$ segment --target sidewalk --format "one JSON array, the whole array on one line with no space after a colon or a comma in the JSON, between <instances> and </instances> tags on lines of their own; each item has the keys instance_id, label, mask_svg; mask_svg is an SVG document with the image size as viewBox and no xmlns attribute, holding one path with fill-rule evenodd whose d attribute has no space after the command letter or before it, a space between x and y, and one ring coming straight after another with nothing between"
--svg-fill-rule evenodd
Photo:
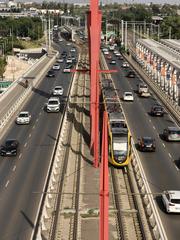
<instances>
[{"instance_id":1,"label":"sidewalk","mask_svg":"<svg viewBox=\"0 0 180 240\"><path fill-rule=\"evenodd\" d=\"M30 64L30 62L19 59L15 56L13 56L9 55L8 57L7 55L7 64L6 69L4 75L4 80L13 81L17 80L17 79L23 75L32 64L31 62Z\"/></svg>"}]
</instances>

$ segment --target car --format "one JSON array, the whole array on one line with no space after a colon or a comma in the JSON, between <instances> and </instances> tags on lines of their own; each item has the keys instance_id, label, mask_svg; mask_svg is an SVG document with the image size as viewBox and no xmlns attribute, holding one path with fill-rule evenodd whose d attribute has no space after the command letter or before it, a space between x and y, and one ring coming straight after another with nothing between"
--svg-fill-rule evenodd
<instances>
[{"instance_id":1,"label":"car","mask_svg":"<svg viewBox=\"0 0 180 240\"><path fill-rule=\"evenodd\" d=\"M115 55L116 56L118 57L122 55L121 54L120 52L116 52Z\"/></svg>"},{"instance_id":2,"label":"car","mask_svg":"<svg viewBox=\"0 0 180 240\"><path fill-rule=\"evenodd\" d=\"M134 101L134 98L132 92L124 92L123 96L123 100L126 101Z\"/></svg>"},{"instance_id":3,"label":"car","mask_svg":"<svg viewBox=\"0 0 180 240\"><path fill-rule=\"evenodd\" d=\"M71 43L69 42L65 45L67 46L71 46Z\"/></svg>"},{"instance_id":4,"label":"car","mask_svg":"<svg viewBox=\"0 0 180 240\"><path fill-rule=\"evenodd\" d=\"M19 142L17 140L13 139L7 139L4 144L0 146L0 155L3 156L16 156L18 152L19 144Z\"/></svg>"},{"instance_id":5,"label":"car","mask_svg":"<svg viewBox=\"0 0 180 240\"><path fill-rule=\"evenodd\" d=\"M136 76L134 71L129 71L126 76L126 77L131 78L135 78L135 76Z\"/></svg>"},{"instance_id":6,"label":"car","mask_svg":"<svg viewBox=\"0 0 180 240\"><path fill-rule=\"evenodd\" d=\"M60 42L62 42L65 41L61 38L60 37L58 41Z\"/></svg>"},{"instance_id":7,"label":"car","mask_svg":"<svg viewBox=\"0 0 180 240\"><path fill-rule=\"evenodd\" d=\"M109 51L103 51L104 55L109 55Z\"/></svg>"},{"instance_id":8,"label":"car","mask_svg":"<svg viewBox=\"0 0 180 240\"><path fill-rule=\"evenodd\" d=\"M114 60L112 59L110 63L112 65L116 65L116 60Z\"/></svg>"},{"instance_id":9,"label":"car","mask_svg":"<svg viewBox=\"0 0 180 240\"><path fill-rule=\"evenodd\" d=\"M163 193L161 195L162 201L164 205L165 209L167 213L180 213L180 191L178 190L166 190L168 191L163 191Z\"/></svg>"},{"instance_id":10,"label":"car","mask_svg":"<svg viewBox=\"0 0 180 240\"><path fill-rule=\"evenodd\" d=\"M164 109L161 105L157 104L156 104L152 106L151 109L150 114L153 116L159 116L163 117L164 115Z\"/></svg>"},{"instance_id":11,"label":"car","mask_svg":"<svg viewBox=\"0 0 180 240\"><path fill-rule=\"evenodd\" d=\"M59 112L60 110L60 102L59 98L55 97L50 97L46 105L46 108L47 112Z\"/></svg>"},{"instance_id":12,"label":"car","mask_svg":"<svg viewBox=\"0 0 180 240\"><path fill-rule=\"evenodd\" d=\"M71 48L70 52L76 52L76 48L74 47L72 48Z\"/></svg>"},{"instance_id":13,"label":"car","mask_svg":"<svg viewBox=\"0 0 180 240\"><path fill-rule=\"evenodd\" d=\"M163 132L163 137L166 141L170 141L179 142L180 140L180 127L168 126L170 127L165 128Z\"/></svg>"},{"instance_id":14,"label":"car","mask_svg":"<svg viewBox=\"0 0 180 240\"><path fill-rule=\"evenodd\" d=\"M123 56L121 55L119 55L118 59L121 60L123 60Z\"/></svg>"},{"instance_id":15,"label":"car","mask_svg":"<svg viewBox=\"0 0 180 240\"><path fill-rule=\"evenodd\" d=\"M63 95L64 90L62 86L55 86L52 92L53 95L55 96L59 96Z\"/></svg>"},{"instance_id":16,"label":"car","mask_svg":"<svg viewBox=\"0 0 180 240\"><path fill-rule=\"evenodd\" d=\"M66 50L65 52L64 50L61 54L62 59L63 58L66 58L67 54Z\"/></svg>"},{"instance_id":17,"label":"car","mask_svg":"<svg viewBox=\"0 0 180 240\"><path fill-rule=\"evenodd\" d=\"M138 139L138 146L140 151L145 151L154 152L156 149L155 143L155 139L154 139L151 137L142 137Z\"/></svg>"},{"instance_id":18,"label":"car","mask_svg":"<svg viewBox=\"0 0 180 240\"><path fill-rule=\"evenodd\" d=\"M29 124L31 119L31 116L29 112L27 111L24 111L20 112L18 116L16 118L16 124Z\"/></svg>"},{"instance_id":19,"label":"car","mask_svg":"<svg viewBox=\"0 0 180 240\"><path fill-rule=\"evenodd\" d=\"M68 65L67 64L63 70L64 73L70 73L71 72L71 68L74 66L71 64Z\"/></svg>"},{"instance_id":20,"label":"car","mask_svg":"<svg viewBox=\"0 0 180 240\"><path fill-rule=\"evenodd\" d=\"M114 50L113 52L115 55L120 52L118 50Z\"/></svg>"},{"instance_id":21,"label":"car","mask_svg":"<svg viewBox=\"0 0 180 240\"><path fill-rule=\"evenodd\" d=\"M55 77L55 74L53 70L52 70L48 71L48 72L46 76L49 77Z\"/></svg>"},{"instance_id":22,"label":"car","mask_svg":"<svg viewBox=\"0 0 180 240\"><path fill-rule=\"evenodd\" d=\"M57 63L55 63L52 68L54 70L60 70L60 65Z\"/></svg>"},{"instance_id":23,"label":"car","mask_svg":"<svg viewBox=\"0 0 180 240\"><path fill-rule=\"evenodd\" d=\"M124 68L128 68L129 67L129 63L125 61L122 63L122 67Z\"/></svg>"},{"instance_id":24,"label":"car","mask_svg":"<svg viewBox=\"0 0 180 240\"><path fill-rule=\"evenodd\" d=\"M68 57L66 60L66 63L72 63L73 62L72 58Z\"/></svg>"},{"instance_id":25,"label":"car","mask_svg":"<svg viewBox=\"0 0 180 240\"><path fill-rule=\"evenodd\" d=\"M56 61L59 63L63 63L64 62L64 58L62 57L58 58Z\"/></svg>"}]
</instances>

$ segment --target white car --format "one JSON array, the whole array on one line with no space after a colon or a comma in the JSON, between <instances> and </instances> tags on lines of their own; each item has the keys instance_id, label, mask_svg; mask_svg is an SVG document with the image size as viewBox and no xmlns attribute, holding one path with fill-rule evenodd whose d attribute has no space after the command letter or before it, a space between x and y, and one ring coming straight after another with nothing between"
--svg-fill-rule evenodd
<instances>
[{"instance_id":1,"label":"white car","mask_svg":"<svg viewBox=\"0 0 180 240\"><path fill-rule=\"evenodd\" d=\"M121 54L122 53L119 52L115 53L115 56L121 56Z\"/></svg>"},{"instance_id":2,"label":"white car","mask_svg":"<svg viewBox=\"0 0 180 240\"><path fill-rule=\"evenodd\" d=\"M56 61L59 63L63 63L64 62L64 58L58 58Z\"/></svg>"},{"instance_id":3,"label":"white car","mask_svg":"<svg viewBox=\"0 0 180 240\"><path fill-rule=\"evenodd\" d=\"M129 63L125 61L124 61L122 65L122 67L127 68L129 67Z\"/></svg>"},{"instance_id":4,"label":"white car","mask_svg":"<svg viewBox=\"0 0 180 240\"><path fill-rule=\"evenodd\" d=\"M167 191L163 191L162 195L160 196L162 196L162 200L165 207L167 213L180 213L180 191L174 190L169 190Z\"/></svg>"},{"instance_id":5,"label":"white car","mask_svg":"<svg viewBox=\"0 0 180 240\"><path fill-rule=\"evenodd\" d=\"M46 108L47 112L59 112L60 110L60 102L59 98L55 97L50 97L52 98L49 98L47 105L46 103Z\"/></svg>"},{"instance_id":6,"label":"white car","mask_svg":"<svg viewBox=\"0 0 180 240\"><path fill-rule=\"evenodd\" d=\"M132 92L124 92L123 96L123 100L126 101L134 101L134 98Z\"/></svg>"},{"instance_id":7,"label":"white car","mask_svg":"<svg viewBox=\"0 0 180 240\"><path fill-rule=\"evenodd\" d=\"M58 64L54 64L52 68L54 70L60 70L60 65Z\"/></svg>"},{"instance_id":8,"label":"white car","mask_svg":"<svg viewBox=\"0 0 180 240\"><path fill-rule=\"evenodd\" d=\"M103 51L104 55L109 55L109 51L104 51L104 53Z\"/></svg>"},{"instance_id":9,"label":"white car","mask_svg":"<svg viewBox=\"0 0 180 240\"><path fill-rule=\"evenodd\" d=\"M67 58L66 61L66 63L72 63L72 58Z\"/></svg>"},{"instance_id":10,"label":"white car","mask_svg":"<svg viewBox=\"0 0 180 240\"><path fill-rule=\"evenodd\" d=\"M69 42L65 45L70 46L72 44Z\"/></svg>"},{"instance_id":11,"label":"white car","mask_svg":"<svg viewBox=\"0 0 180 240\"><path fill-rule=\"evenodd\" d=\"M23 111L21 112L20 112L18 116L16 118L16 124L29 124L31 119L31 116L28 111Z\"/></svg>"},{"instance_id":12,"label":"white car","mask_svg":"<svg viewBox=\"0 0 180 240\"><path fill-rule=\"evenodd\" d=\"M73 48L69 51L72 52L76 52L76 48Z\"/></svg>"},{"instance_id":13,"label":"white car","mask_svg":"<svg viewBox=\"0 0 180 240\"><path fill-rule=\"evenodd\" d=\"M63 95L64 90L62 86L55 86L52 92L52 93L54 96L58 96L61 95L59 96Z\"/></svg>"}]
</instances>

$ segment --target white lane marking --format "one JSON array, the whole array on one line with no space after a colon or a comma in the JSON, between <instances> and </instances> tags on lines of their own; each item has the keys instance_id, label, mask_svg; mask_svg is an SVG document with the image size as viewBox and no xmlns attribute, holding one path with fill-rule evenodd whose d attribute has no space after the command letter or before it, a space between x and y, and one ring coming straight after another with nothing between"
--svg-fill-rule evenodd
<instances>
[{"instance_id":1,"label":"white lane marking","mask_svg":"<svg viewBox=\"0 0 180 240\"><path fill-rule=\"evenodd\" d=\"M27 145L27 141L24 145L25 148Z\"/></svg>"},{"instance_id":2,"label":"white lane marking","mask_svg":"<svg viewBox=\"0 0 180 240\"><path fill-rule=\"evenodd\" d=\"M156 129L154 125L153 128L154 129Z\"/></svg>"},{"instance_id":3,"label":"white lane marking","mask_svg":"<svg viewBox=\"0 0 180 240\"><path fill-rule=\"evenodd\" d=\"M40 121L38 120L40 119L36 119L36 122Z\"/></svg>"},{"instance_id":4,"label":"white lane marking","mask_svg":"<svg viewBox=\"0 0 180 240\"><path fill-rule=\"evenodd\" d=\"M149 119L149 122L151 122L151 119Z\"/></svg>"},{"instance_id":5,"label":"white lane marking","mask_svg":"<svg viewBox=\"0 0 180 240\"><path fill-rule=\"evenodd\" d=\"M35 128L35 124L32 128L33 130Z\"/></svg>"},{"instance_id":6,"label":"white lane marking","mask_svg":"<svg viewBox=\"0 0 180 240\"><path fill-rule=\"evenodd\" d=\"M19 158L20 159L22 155L22 153L20 153Z\"/></svg>"},{"instance_id":7,"label":"white lane marking","mask_svg":"<svg viewBox=\"0 0 180 240\"><path fill-rule=\"evenodd\" d=\"M13 171L17 170L16 169L16 164L13 168Z\"/></svg>"},{"instance_id":8,"label":"white lane marking","mask_svg":"<svg viewBox=\"0 0 180 240\"><path fill-rule=\"evenodd\" d=\"M163 142L162 144L164 147L165 149L165 144Z\"/></svg>"},{"instance_id":9,"label":"white lane marking","mask_svg":"<svg viewBox=\"0 0 180 240\"><path fill-rule=\"evenodd\" d=\"M29 135L29 139L31 136L31 132Z\"/></svg>"},{"instance_id":10,"label":"white lane marking","mask_svg":"<svg viewBox=\"0 0 180 240\"><path fill-rule=\"evenodd\" d=\"M41 112L38 114L41 115L43 113Z\"/></svg>"},{"instance_id":11,"label":"white lane marking","mask_svg":"<svg viewBox=\"0 0 180 240\"><path fill-rule=\"evenodd\" d=\"M171 159L172 157L172 156L169 152L168 154Z\"/></svg>"},{"instance_id":12,"label":"white lane marking","mask_svg":"<svg viewBox=\"0 0 180 240\"><path fill-rule=\"evenodd\" d=\"M7 187L9 183L9 179L6 183L5 187L7 188Z\"/></svg>"}]
</instances>

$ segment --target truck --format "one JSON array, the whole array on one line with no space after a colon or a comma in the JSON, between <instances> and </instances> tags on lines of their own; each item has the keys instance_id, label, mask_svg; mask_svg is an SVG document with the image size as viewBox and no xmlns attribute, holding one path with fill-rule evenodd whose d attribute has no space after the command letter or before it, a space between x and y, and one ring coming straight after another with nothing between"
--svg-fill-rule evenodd
<instances>
[{"instance_id":1,"label":"truck","mask_svg":"<svg viewBox=\"0 0 180 240\"><path fill-rule=\"evenodd\" d=\"M138 89L137 90L140 97L149 97L150 95L150 93L148 87L145 83L139 83L138 85Z\"/></svg>"}]
</instances>

